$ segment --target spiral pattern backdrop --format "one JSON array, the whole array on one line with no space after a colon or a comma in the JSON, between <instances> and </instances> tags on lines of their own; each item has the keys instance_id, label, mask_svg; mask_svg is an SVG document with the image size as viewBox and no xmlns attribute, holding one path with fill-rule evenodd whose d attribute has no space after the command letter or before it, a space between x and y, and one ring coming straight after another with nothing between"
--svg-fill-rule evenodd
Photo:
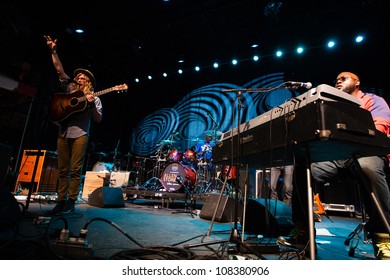
<instances>
[{"instance_id":1,"label":"spiral pattern backdrop","mask_svg":"<svg viewBox=\"0 0 390 280\"><path fill-rule=\"evenodd\" d=\"M271 109L275 106L283 103L286 99L291 98L294 93L290 91L281 89L272 91L258 92L247 92L243 91L239 97L238 91L242 89L271 88L284 82L284 73L274 73L257 78L241 86L227 83L212 84L195 90L189 93L172 108L163 108L151 114L145 118L137 125L132 134L130 140L130 153L145 157L155 154L159 148L163 140L172 140L176 149L184 151L192 146L199 140L203 140L205 131L224 132L265 112ZM240 111L238 105L239 101L241 102ZM240 115L240 120L238 120L238 112Z\"/></svg>"}]
</instances>

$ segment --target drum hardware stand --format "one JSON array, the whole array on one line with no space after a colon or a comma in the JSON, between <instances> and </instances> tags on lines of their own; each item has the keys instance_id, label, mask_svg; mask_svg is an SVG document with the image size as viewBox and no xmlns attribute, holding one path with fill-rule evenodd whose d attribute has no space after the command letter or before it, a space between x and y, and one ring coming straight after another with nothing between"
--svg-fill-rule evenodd
<instances>
[{"instance_id":1,"label":"drum hardware stand","mask_svg":"<svg viewBox=\"0 0 390 280\"><path fill-rule=\"evenodd\" d=\"M235 249L231 248L232 252L236 253L240 252L240 246L244 247L247 251L252 253L261 259L266 259L258 252L240 240L240 238L237 227L238 223L238 195L239 173L239 165L238 161L240 158L241 153L240 150L240 128L241 120L240 110L244 107L241 101L243 91L256 91L254 90L238 90L233 89L229 90L223 90L223 92L229 92L236 91L236 98L233 102L232 117L232 135L231 142L232 140L231 151L231 163L227 172L216 207L214 213L207 236L210 236L211 228L213 223L223 195L226 183L233 165L236 165L237 174L233 185L234 191L234 225L232 229L228 240L200 243L199 244L185 245L184 248L189 248L209 245L223 243L231 243L235 245ZM237 119L238 123L237 128L237 159L235 164L234 162L234 144L233 146L234 132L233 134L235 117L234 110L236 99L238 104L238 110Z\"/></svg>"},{"instance_id":2,"label":"drum hardware stand","mask_svg":"<svg viewBox=\"0 0 390 280\"><path fill-rule=\"evenodd\" d=\"M142 184L140 188L143 189L145 188L146 190L151 191L159 191L161 189L162 185L162 184L159 178L155 177L152 177L143 184ZM150 187L147 186L150 185Z\"/></svg>"},{"instance_id":3,"label":"drum hardware stand","mask_svg":"<svg viewBox=\"0 0 390 280\"><path fill-rule=\"evenodd\" d=\"M117 160L118 152L118 148L120 143L120 139L119 139L116 146L114 151L113 162L113 170L111 171L118 172L116 171L121 171L120 160L119 158L119 168L117 167L118 163L118 158Z\"/></svg>"},{"instance_id":4,"label":"drum hardware stand","mask_svg":"<svg viewBox=\"0 0 390 280\"><path fill-rule=\"evenodd\" d=\"M188 186L188 183L187 185L183 183L181 176L177 176L176 181L178 183L183 187L185 191L184 210L178 210L172 213L172 214L181 213L188 213L190 214L193 219L195 214L195 217L197 214L195 210L195 201L193 195ZM190 198L191 204L193 206L189 206L187 203L187 199Z\"/></svg>"}]
</instances>

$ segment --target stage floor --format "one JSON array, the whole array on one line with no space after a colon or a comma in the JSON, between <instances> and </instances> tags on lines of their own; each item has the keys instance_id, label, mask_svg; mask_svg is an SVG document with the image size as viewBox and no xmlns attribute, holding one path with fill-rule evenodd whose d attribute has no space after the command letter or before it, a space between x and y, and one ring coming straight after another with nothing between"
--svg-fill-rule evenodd
<instances>
[{"instance_id":1,"label":"stage floor","mask_svg":"<svg viewBox=\"0 0 390 280\"><path fill-rule=\"evenodd\" d=\"M134 198L126 201L123 207L96 207L89 205L87 200L78 199L75 214L59 218L44 217L55 204L49 201L41 201L31 200L21 219L12 228L0 229L1 248L0 253L1 259L18 260L45 259L172 259L219 259L226 260L234 258L279 260L304 258L294 251L286 252L276 245L275 238L266 234L244 232L241 218L235 219L235 211L230 211L231 219L226 222L217 222L210 217L200 218L205 201L197 201L191 204L180 199L171 200L169 206L161 199ZM359 239L344 243L362 220L345 213L330 213L330 220L322 215L322 222L315 222L316 232L317 260L374 260L372 244L362 242L363 234ZM68 228L71 239L65 242L57 240L63 228ZM352 254L348 245L354 245L359 242ZM80 231L85 233L85 242L80 237ZM259 215L259 223L264 222L264 218Z\"/></svg>"}]
</instances>

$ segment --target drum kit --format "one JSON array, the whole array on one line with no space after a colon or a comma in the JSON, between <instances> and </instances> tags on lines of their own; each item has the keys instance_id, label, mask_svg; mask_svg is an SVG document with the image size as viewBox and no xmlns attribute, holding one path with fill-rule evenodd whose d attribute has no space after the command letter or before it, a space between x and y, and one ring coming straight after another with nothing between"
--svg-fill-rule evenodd
<instances>
[{"instance_id":1,"label":"drum kit","mask_svg":"<svg viewBox=\"0 0 390 280\"><path fill-rule=\"evenodd\" d=\"M130 172L129 186L133 184L152 191L185 192L186 187L193 193L201 194L203 193L216 192L220 189L229 169L229 166L221 168L212 164L212 145L209 146L198 153L196 151L196 145L203 142L205 136L219 137L223 134L218 131L205 131L202 135L190 140L192 147L185 149L181 149L178 141L173 139L179 132L172 132L170 139L160 141L157 145L157 149L154 155L147 157L132 156L129 154L123 156L116 151L108 154L103 152L95 152L94 154L97 161L91 170L95 172L105 172L110 173L120 171ZM235 179L235 169L231 169L227 180ZM228 184L227 193L230 190Z\"/></svg>"},{"instance_id":2,"label":"drum kit","mask_svg":"<svg viewBox=\"0 0 390 280\"><path fill-rule=\"evenodd\" d=\"M226 174L222 172L218 172L212 164L211 148L203 153L197 153L194 146L202 140L200 137L190 140L195 144L190 148L182 150L176 146L177 142L171 136L171 139L163 140L157 144L158 148L155 154L152 158L156 161L153 172L154 183L157 179L161 184L162 191L173 192L184 192L184 187L188 188L194 193L198 194L218 191L222 185L223 181L217 177L221 176L222 180ZM218 131L207 131L201 136L210 135L217 137L223 134ZM232 169L228 179L234 179L234 172ZM151 190L157 190L155 184L152 183ZM148 181L144 185L148 188ZM225 189L229 192L229 186ZM225 166L222 170L226 170ZM205 156L206 152L209 155Z\"/></svg>"},{"instance_id":3,"label":"drum kit","mask_svg":"<svg viewBox=\"0 0 390 280\"><path fill-rule=\"evenodd\" d=\"M97 156L97 161L92 168L92 171L97 172L104 172L126 171L129 169L130 159L130 154L124 155L119 155L121 154L115 152L114 154L113 153L109 154L102 152L95 152L94 154L96 159ZM106 160L110 158L114 159L111 162ZM113 155L112 157L111 154L113 154Z\"/></svg>"}]
</instances>

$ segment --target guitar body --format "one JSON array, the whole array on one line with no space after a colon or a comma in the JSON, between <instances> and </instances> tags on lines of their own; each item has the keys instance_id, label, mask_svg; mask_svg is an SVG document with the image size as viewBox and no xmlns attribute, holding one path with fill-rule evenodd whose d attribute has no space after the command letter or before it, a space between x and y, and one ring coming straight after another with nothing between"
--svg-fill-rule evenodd
<instances>
[{"instance_id":1,"label":"guitar body","mask_svg":"<svg viewBox=\"0 0 390 280\"><path fill-rule=\"evenodd\" d=\"M53 96L49 110L49 120L55 123L60 123L62 122L74 114L82 111L86 109L88 101L82 90L71 93L58 93ZM95 97L114 91L120 92L122 91L126 91L129 87L125 84L119 85L103 90L92 93Z\"/></svg>"},{"instance_id":2,"label":"guitar body","mask_svg":"<svg viewBox=\"0 0 390 280\"><path fill-rule=\"evenodd\" d=\"M87 101L83 92L84 91L77 91L69 94L65 93L58 93L53 96L50 109L49 110L49 118L52 122L59 123L63 121L75 113L80 112L86 109L87 105Z\"/></svg>"}]
</instances>

